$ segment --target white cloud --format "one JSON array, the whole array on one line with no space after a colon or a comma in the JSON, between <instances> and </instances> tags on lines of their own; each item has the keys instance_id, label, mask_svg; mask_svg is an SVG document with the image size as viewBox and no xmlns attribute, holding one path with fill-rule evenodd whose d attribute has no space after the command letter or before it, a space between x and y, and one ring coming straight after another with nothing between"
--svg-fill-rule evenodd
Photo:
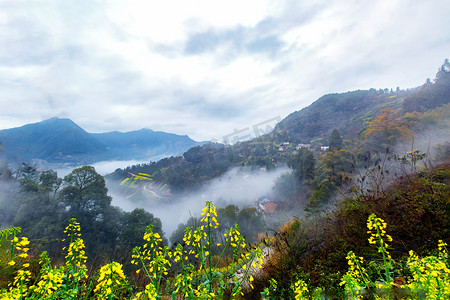
<instances>
[{"instance_id":1,"label":"white cloud","mask_svg":"<svg viewBox=\"0 0 450 300\"><path fill-rule=\"evenodd\" d=\"M448 55L450 47L448 8L447 1L349 1L339 0L302 3L294 0L276 1L136 1L24 1L11 0L0 3L0 128L16 126L54 116L69 117L88 131L131 130L143 127L189 135L200 140L223 136L235 129L244 128L273 117L284 116L309 104L325 93L368 88L415 87L434 75L436 69Z\"/></svg>"}]
</instances>

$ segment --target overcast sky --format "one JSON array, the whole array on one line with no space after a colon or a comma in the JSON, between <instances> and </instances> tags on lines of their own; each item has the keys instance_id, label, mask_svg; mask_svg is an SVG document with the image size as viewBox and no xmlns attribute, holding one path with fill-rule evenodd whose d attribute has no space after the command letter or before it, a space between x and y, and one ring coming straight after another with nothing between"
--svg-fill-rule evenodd
<instances>
[{"instance_id":1,"label":"overcast sky","mask_svg":"<svg viewBox=\"0 0 450 300\"><path fill-rule=\"evenodd\" d=\"M219 140L236 129L241 130L271 119L281 118L310 104L323 94L370 88L410 88L423 84L427 77L433 78L445 58L450 58L450 5L448 1L367 0L317 1L286 0L164 1L47 0L41 1L0 0L0 129L14 127L57 116L71 119L89 132L126 131L146 128L188 135L197 140Z\"/></svg>"}]
</instances>

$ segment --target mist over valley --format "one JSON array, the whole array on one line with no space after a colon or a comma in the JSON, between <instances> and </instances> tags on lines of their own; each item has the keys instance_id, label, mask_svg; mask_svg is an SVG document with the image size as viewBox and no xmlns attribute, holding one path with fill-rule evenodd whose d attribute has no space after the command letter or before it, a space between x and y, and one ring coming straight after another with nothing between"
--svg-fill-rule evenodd
<instances>
[{"instance_id":1,"label":"mist over valley","mask_svg":"<svg viewBox=\"0 0 450 300\"><path fill-rule=\"evenodd\" d=\"M183 193L178 193L169 197L162 197L157 195L143 200L134 201L119 193L117 186L121 183L115 182L107 182L109 189L109 194L113 197L112 205L115 205L127 211L131 211L137 207L145 209L161 219L165 235L169 237L180 223L184 223L191 217L200 217L199 213L204 206L206 201L213 201L217 208L223 208L230 204L236 205L240 208L258 207L257 201L262 197L268 197L275 200L277 196L274 190L275 181L280 175L289 171L287 167L281 167L269 172L265 170L252 170L248 168L241 167L232 169L218 177L205 182L202 187L195 191L187 191ZM145 190L150 183L145 185L141 188ZM265 227L260 229L264 231Z\"/></svg>"}]
</instances>

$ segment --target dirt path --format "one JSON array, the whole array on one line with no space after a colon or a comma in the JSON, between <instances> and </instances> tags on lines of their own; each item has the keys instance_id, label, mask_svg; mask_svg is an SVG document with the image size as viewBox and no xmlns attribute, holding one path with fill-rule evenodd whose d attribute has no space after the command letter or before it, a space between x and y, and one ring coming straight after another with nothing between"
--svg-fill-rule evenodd
<instances>
[{"instance_id":1,"label":"dirt path","mask_svg":"<svg viewBox=\"0 0 450 300\"><path fill-rule=\"evenodd\" d=\"M149 183L144 186L144 190L148 191L149 192L153 195L158 198L164 199L167 197L163 197L157 194L152 190L147 187L153 183Z\"/></svg>"}]
</instances>

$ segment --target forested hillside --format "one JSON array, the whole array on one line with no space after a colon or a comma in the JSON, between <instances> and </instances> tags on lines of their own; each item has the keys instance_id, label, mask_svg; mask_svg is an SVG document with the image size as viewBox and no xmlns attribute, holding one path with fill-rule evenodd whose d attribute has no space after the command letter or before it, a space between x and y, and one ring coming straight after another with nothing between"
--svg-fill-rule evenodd
<instances>
[{"instance_id":1,"label":"forested hillside","mask_svg":"<svg viewBox=\"0 0 450 300\"><path fill-rule=\"evenodd\" d=\"M274 132L279 141L286 140L301 143L308 143L313 140L327 136L334 128L338 129L345 138L351 139L361 134L367 127L367 122L373 119L382 109L387 108L393 109L401 116L411 112L423 113L449 103L450 99L450 79L449 75L450 65L447 59L437 73L433 83L429 78L424 85L416 88L405 90L398 89L394 90L361 90L338 94L331 94L323 96L309 106L299 111L292 113L278 124Z\"/></svg>"}]
</instances>

